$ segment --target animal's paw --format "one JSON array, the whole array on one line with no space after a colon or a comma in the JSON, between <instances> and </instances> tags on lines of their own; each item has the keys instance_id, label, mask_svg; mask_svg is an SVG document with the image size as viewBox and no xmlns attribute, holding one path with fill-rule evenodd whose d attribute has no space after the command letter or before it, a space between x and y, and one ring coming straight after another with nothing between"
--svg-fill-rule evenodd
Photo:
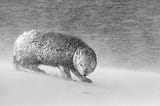
<instances>
[{"instance_id":1,"label":"animal's paw","mask_svg":"<svg viewBox=\"0 0 160 106\"><path fill-rule=\"evenodd\" d=\"M86 77L85 78L84 77L82 81L89 83L92 83L92 80L91 80Z\"/></svg>"},{"instance_id":2,"label":"animal's paw","mask_svg":"<svg viewBox=\"0 0 160 106\"><path fill-rule=\"evenodd\" d=\"M67 81L72 81L74 79L70 78L63 78Z\"/></svg>"}]
</instances>

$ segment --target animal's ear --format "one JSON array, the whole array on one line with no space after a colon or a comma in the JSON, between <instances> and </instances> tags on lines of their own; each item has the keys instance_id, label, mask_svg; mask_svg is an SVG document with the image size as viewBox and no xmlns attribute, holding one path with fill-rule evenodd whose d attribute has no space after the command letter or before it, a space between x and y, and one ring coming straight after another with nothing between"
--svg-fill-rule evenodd
<instances>
[{"instance_id":1,"label":"animal's ear","mask_svg":"<svg viewBox=\"0 0 160 106\"><path fill-rule=\"evenodd\" d=\"M94 70L97 64L96 60L93 59L90 63L90 65L92 69L93 70Z\"/></svg>"},{"instance_id":2,"label":"animal's ear","mask_svg":"<svg viewBox=\"0 0 160 106\"><path fill-rule=\"evenodd\" d=\"M78 48L75 53L77 59L80 59L81 51L82 50Z\"/></svg>"},{"instance_id":3,"label":"animal's ear","mask_svg":"<svg viewBox=\"0 0 160 106\"><path fill-rule=\"evenodd\" d=\"M79 47L76 51L76 55L80 55L80 50Z\"/></svg>"},{"instance_id":4,"label":"animal's ear","mask_svg":"<svg viewBox=\"0 0 160 106\"><path fill-rule=\"evenodd\" d=\"M84 48L78 48L75 53L77 59L79 59L85 55L86 51L86 49Z\"/></svg>"}]
</instances>

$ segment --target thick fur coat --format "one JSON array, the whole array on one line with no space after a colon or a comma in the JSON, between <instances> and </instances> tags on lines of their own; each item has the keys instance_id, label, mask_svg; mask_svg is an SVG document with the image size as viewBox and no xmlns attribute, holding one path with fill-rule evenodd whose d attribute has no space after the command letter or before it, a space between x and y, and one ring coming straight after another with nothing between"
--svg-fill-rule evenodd
<instances>
[{"instance_id":1,"label":"thick fur coat","mask_svg":"<svg viewBox=\"0 0 160 106\"><path fill-rule=\"evenodd\" d=\"M40 64L53 66L57 67L62 66L68 68L72 70L76 70L75 66L74 65L73 56L74 58L75 52L79 49L81 49L88 48L86 49L90 51L90 55L95 59L96 62L96 55L94 51L85 43L80 39L72 36L66 35L64 35L60 33L51 32L45 33L39 32L35 30L30 30L32 31L25 32L21 35L19 36L15 42L13 53L13 58L14 63L19 65L23 67L31 66L35 65L36 66L40 65Z\"/></svg>"}]
</instances>

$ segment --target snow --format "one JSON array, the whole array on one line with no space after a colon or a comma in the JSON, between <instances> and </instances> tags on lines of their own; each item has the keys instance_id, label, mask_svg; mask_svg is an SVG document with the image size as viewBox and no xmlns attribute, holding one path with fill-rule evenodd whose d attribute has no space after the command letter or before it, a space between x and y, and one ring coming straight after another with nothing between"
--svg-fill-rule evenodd
<instances>
[{"instance_id":1,"label":"snow","mask_svg":"<svg viewBox=\"0 0 160 106\"><path fill-rule=\"evenodd\" d=\"M39 74L31 72L16 71L12 66L11 62L5 61L1 61L0 78L0 106L23 106L21 105L30 106L53 106L57 105L59 106L64 105L73 106L86 105L86 106L90 105L119 106L150 106L148 105L157 106L160 104L159 97L160 99L160 74L145 72L131 71L120 69L103 68L97 67L94 73L88 76L94 82L91 84L82 82L78 80L75 76L73 78L77 81L66 81L60 77L62 76L58 70L59 69L43 66L40 67L46 69L49 74L47 75Z\"/></svg>"}]
</instances>

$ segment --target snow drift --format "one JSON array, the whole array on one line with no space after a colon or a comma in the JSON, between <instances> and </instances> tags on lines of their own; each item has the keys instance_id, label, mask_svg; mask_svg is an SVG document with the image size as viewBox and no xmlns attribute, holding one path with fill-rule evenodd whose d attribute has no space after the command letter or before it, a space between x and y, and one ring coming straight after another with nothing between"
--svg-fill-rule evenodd
<instances>
[{"instance_id":1,"label":"snow drift","mask_svg":"<svg viewBox=\"0 0 160 106\"><path fill-rule=\"evenodd\" d=\"M127 71L120 69L112 69L102 68L98 67L93 74L88 77L93 80L93 84L89 84L87 83L81 82L75 77L73 78L77 81L66 81L62 79L60 73L58 70L59 69L43 66L40 67L47 70L48 74L49 75L39 74L32 72L26 73L28 72L18 71L14 70L11 63L5 61L1 61L0 74L0 104L1 106L5 105L9 106L18 105L57 105L103 105L109 105L113 106L118 105L118 106L123 105L137 105L146 105L144 106L151 105L158 105L160 96L160 76L159 74L139 72Z\"/></svg>"}]
</instances>

